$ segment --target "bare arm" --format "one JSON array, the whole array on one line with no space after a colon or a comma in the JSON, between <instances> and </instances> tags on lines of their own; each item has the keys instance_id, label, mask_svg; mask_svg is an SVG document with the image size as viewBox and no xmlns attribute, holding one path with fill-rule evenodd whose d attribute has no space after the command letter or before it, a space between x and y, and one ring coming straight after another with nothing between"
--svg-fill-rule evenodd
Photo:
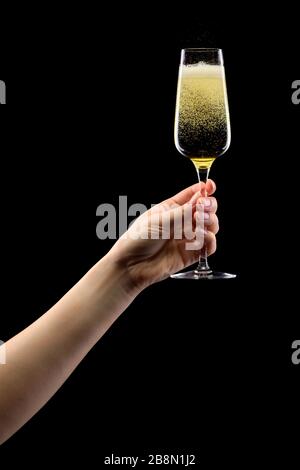
<instances>
[{"instance_id":1,"label":"bare arm","mask_svg":"<svg viewBox=\"0 0 300 470\"><path fill-rule=\"evenodd\" d=\"M4 441L27 421L42 407L64 382L81 360L131 302L136 294L125 270L111 260L107 255L90 271L55 305L34 323L6 343L6 364L0 366L0 444Z\"/></svg>"}]
</instances>

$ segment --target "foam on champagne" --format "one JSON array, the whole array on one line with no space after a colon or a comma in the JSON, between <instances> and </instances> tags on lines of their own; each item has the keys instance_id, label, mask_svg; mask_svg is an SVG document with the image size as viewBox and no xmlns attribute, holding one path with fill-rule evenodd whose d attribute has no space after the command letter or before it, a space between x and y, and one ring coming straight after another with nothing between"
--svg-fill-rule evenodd
<instances>
[{"instance_id":1,"label":"foam on champagne","mask_svg":"<svg viewBox=\"0 0 300 470\"><path fill-rule=\"evenodd\" d=\"M177 123L177 137L179 146L183 153L191 158L199 156L205 157L206 156L215 157L223 153L226 148L229 130L228 125L227 107L226 96L224 86L224 68L220 65L210 65L201 62L193 65L181 65L177 105L177 115L176 119Z\"/></svg>"},{"instance_id":2,"label":"foam on champagne","mask_svg":"<svg viewBox=\"0 0 300 470\"><path fill-rule=\"evenodd\" d=\"M217 77L222 79L223 78L224 68L222 65L213 65L207 64L203 62L198 62L198 63L191 65L181 65L181 77L197 77L201 76L201 78L204 77L216 78Z\"/></svg>"}]
</instances>

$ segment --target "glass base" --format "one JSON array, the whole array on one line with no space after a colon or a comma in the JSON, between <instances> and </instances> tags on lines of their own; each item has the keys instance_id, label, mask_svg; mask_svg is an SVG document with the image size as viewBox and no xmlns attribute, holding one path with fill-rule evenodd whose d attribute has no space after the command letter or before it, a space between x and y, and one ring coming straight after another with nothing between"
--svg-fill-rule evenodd
<instances>
[{"instance_id":1,"label":"glass base","mask_svg":"<svg viewBox=\"0 0 300 470\"><path fill-rule=\"evenodd\" d=\"M190 271L178 273L171 275L170 277L174 279L182 279L203 280L208 280L229 279L236 278L236 274L232 274L223 272L212 271L204 272L200 272L196 270L192 270L194 271Z\"/></svg>"}]
</instances>

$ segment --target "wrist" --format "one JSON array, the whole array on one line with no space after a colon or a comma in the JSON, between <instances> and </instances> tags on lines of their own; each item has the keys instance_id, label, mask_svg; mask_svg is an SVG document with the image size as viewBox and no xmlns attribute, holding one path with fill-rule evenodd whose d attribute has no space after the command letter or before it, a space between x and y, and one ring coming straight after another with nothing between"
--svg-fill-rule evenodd
<instances>
[{"instance_id":1,"label":"wrist","mask_svg":"<svg viewBox=\"0 0 300 470\"><path fill-rule=\"evenodd\" d=\"M139 294L141 290L135 282L127 265L117 259L109 252L92 268L91 272L96 278L100 288L102 289L104 284L106 288L111 288L117 296L124 297L124 300L130 302Z\"/></svg>"}]
</instances>

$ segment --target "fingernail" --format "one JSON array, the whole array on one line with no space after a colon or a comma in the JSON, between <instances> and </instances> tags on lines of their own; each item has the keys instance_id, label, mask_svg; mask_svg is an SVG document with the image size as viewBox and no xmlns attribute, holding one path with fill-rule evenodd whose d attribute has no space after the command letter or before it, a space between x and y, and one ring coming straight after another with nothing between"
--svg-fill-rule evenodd
<instances>
[{"instance_id":1,"label":"fingernail","mask_svg":"<svg viewBox=\"0 0 300 470\"><path fill-rule=\"evenodd\" d=\"M209 213L205 212L204 213L204 219L207 220L211 217L210 216Z\"/></svg>"}]
</instances>

